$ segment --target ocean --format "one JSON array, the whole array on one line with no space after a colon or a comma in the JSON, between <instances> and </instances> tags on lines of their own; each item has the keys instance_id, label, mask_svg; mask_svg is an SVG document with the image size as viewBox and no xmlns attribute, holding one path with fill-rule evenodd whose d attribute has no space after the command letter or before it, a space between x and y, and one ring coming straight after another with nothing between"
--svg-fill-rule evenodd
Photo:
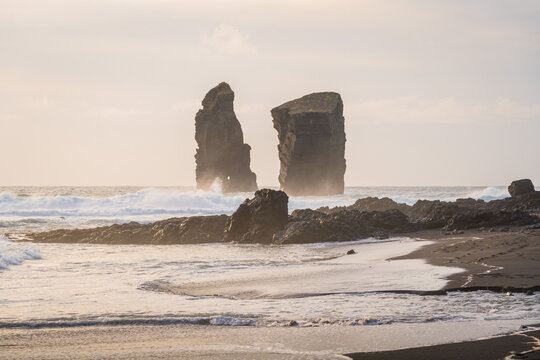
<instances>
[{"instance_id":1,"label":"ocean","mask_svg":"<svg viewBox=\"0 0 540 360\"><path fill-rule=\"evenodd\" d=\"M436 290L446 285L446 277L462 269L429 265L422 260L386 260L392 257L407 254L428 243L414 238L396 237L384 240L366 239L345 243L326 243L276 246L215 243L199 245L172 245L168 246L138 245L45 244L12 242L4 235L63 228L92 227L133 221L148 222L171 217L231 213L249 194L224 195L218 192L205 192L186 187L0 187L0 328L50 328L70 326L146 325L167 325L244 326L261 328L338 326L343 327L439 323L502 321L524 322L540 319L540 293L530 296L519 294L511 296L482 291L465 293L454 292L444 296L424 296L402 293L397 290ZM327 197L291 197L288 210L352 204L356 199L368 196L388 197L411 205L419 199L453 200L465 197L488 200L508 197L506 187L349 187L343 195ZM344 255L352 248L358 254Z\"/></svg>"}]
</instances>

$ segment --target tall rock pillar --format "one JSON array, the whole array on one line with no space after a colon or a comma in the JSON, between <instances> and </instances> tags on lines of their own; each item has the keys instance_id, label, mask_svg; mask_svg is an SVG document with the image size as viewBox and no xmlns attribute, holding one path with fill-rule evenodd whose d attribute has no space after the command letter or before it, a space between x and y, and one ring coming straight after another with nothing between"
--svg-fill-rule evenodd
<instances>
[{"instance_id":1,"label":"tall rock pillar","mask_svg":"<svg viewBox=\"0 0 540 360\"><path fill-rule=\"evenodd\" d=\"M281 189L290 195L325 195L342 194L344 190L344 176L346 165L344 156L346 139L344 128L343 103L339 94L332 92L322 92L308 95L288 102L271 110L274 127L277 131L279 140L278 151L281 164L279 178Z\"/></svg>"},{"instance_id":2,"label":"tall rock pillar","mask_svg":"<svg viewBox=\"0 0 540 360\"><path fill-rule=\"evenodd\" d=\"M195 119L195 138L198 146L195 157L196 161L196 175L197 189L208 190L217 178L221 183L223 192L251 192L257 190L256 175L250 169L250 146L244 142L242 128L233 110L234 93L227 83L222 82L208 92L202 102L203 108L197 112Z\"/></svg>"}]
</instances>

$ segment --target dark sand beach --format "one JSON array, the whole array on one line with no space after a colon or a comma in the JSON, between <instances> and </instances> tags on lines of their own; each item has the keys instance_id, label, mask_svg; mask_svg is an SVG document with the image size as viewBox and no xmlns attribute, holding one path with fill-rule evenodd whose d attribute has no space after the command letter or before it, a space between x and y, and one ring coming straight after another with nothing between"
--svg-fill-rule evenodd
<instances>
[{"instance_id":1,"label":"dark sand beach","mask_svg":"<svg viewBox=\"0 0 540 360\"><path fill-rule=\"evenodd\" d=\"M433 244L425 246L414 252L394 259L425 259L429 264L464 268L465 272L456 274L449 277L449 282L445 288L446 290L467 288L471 289L484 288L494 289L499 288L517 288L513 290L521 291L540 286L540 229L523 231L521 227L515 227L505 231L490 231L468 230L458 235L441 235L440 231L428 231L409 234L407 236L432 240Z\"/></svg>"},{"instance_id":2,"label":"dark sand beach","mask_svg":"<svg viewBox=\"0 0 540 360\"><path fill-rule=\"evenodd\" d=\"M442 290L453 291L468 291L485 289L504 292L509 296L514 292L538 291L540 287L540 232L536 230L521 232L521 228L511 228L509 232L470 230L458 235L441 235L441 231L428 231L412 234L410 236L434 241L435 242L407 255L393 259L424 259L432 265L461 267L466 271L450 276L448 285ZM532 325L515 334L511 334L480 340L388 351L347 354L354 359L457 359L502 359L512 355L516 359L540 359L540 331L537 325Z\"/></svg>"},{"instance_id":3,"label":"dark sand beach","mask_svg":"<svg viewBox=\"0 0 540 360\"><path fill-rule=\"evenodd\" d=\"M394 352L384 350L410 348L412 352L424 345L428 345L435 350L423 358L421 351L414 359L439 358L438 342L446 343L469 340L479 337L488 337L497 332L508 332L510 328L519 329L515 321L508 324L456 323L404 324L348 327L338 326L327 326L303 328L295 327L279 327L275 328L238 326L230 327L221 327L201 325L162 325L102 326L24 329L18 328L0 330L0 359L194 359L347 359L343 354L353 353L354 349L383 350L381 354L366 353L367 358L399 358L400 350L395 350L399 357L391 357ZM487 342L483 341L443 345L442 357L447 348L454 349L447 358L480 359L503 359L500 354L531 349L530 338L517 336L499 337ZM364 354L350 355L356 359L362 359Z\"/></svg>"},{"instance_id":4,"label":"dark sand beach","mask_svg":"<svg viewBox=\"0 0 540 360\"><path fill-rule=\"evenodd\" d=\"M516 334L501 336L488 339L414 348L389 351L371 352L351 354L346 355L353 359L358 360L381 359L383 360L400 359L406 360L409 359L437 359L441 360L462 359L522 359L533 360L540 359L539 343L540 331L537 324L536 330L524 330Z\"/></svg>"}]
</instances>

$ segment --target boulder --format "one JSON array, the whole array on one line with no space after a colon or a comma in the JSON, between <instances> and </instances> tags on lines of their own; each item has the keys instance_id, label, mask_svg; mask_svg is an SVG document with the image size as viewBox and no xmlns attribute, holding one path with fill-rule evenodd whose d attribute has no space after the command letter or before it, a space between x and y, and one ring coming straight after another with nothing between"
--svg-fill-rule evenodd
<instances>
[{"instance_id":1,"label":"boulder","mask_svg":"<svg viewBox=\"0 0 540 360\"><path fill-rule=\"evenodd\" d=\"M287 102L271 110L274 127L277 131L279 140L278 151L281 164L279 178L281 189L285 191L290 195L323 195L342 194L344 190L344 176L346 165L344 156L346 139L344 128L343 103L339 94L332 92L323 92L307 95L298 99Z\"/></svg>"},{"instance_id":2,"label":"boulder","mask_svg":"<svg viewBox=\"0 0 540 360\"><path fill-rule=\"evenodd\" d=\"M249 243L271 243L274 234L282 229L288 221L288 195L282 191L266 189L262 189L257 191L252 199L246 199L239 207L229 218L225 226L225 239L228 241L233 241Z\"/></svg>"},{"instance_id":3,"label":"boulder","mask_svg":"<svg viewBox=\"0 0 540 360\"><path fill-rule=\"evenodd\" d=\"M508 191L512 197L517 197L526 194L530 193L535 192L535 188L531 180L529 179L520 179L522 180L517 180L512 182L508 187Z\"/></svg>"},{"instance_id":4,"label":"boulder","mask_svg":"<svg viewBox=\"0 0 540 360\"><path fill-rule=\"evenodd\" d=\"M222 192L249 192L257 190L256 176L250 169L250 146L244 142L242 129L233 109L234 93L227 83L222 82L208 92L202 102L203 107L195 116L195 138L198 146L195 157L196 161L196 180L198 189L208 190L216 179L222 183Z\"/></svg>"}]
</instances>

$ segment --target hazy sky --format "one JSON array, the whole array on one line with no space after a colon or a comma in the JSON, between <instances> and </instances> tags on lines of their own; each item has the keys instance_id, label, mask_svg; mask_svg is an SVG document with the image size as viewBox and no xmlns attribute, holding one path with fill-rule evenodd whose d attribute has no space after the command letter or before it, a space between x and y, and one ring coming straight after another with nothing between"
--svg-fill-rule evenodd
<instances>
[{"instance_id":1,"label":"hazy sky","mask_svg":"<svg viewBox=\"0 0 540 360\"><path fill-rule=\"evenodd\" d=\"M528 177L540 186L540 0L389 1L373 0L265 0L199 1L134 0L52 1L0 0L0 185L194 185L194 117L207 90L226 80L236 93L235 109L244 131L245 141L252 146L252 170L257 173L259 185L278 185L277 132L272 128L271 107L315 91L337 91L343 96L345 111L347 173L345 185L504 185L514 178Z\"/></svg>"}]
</instances>

